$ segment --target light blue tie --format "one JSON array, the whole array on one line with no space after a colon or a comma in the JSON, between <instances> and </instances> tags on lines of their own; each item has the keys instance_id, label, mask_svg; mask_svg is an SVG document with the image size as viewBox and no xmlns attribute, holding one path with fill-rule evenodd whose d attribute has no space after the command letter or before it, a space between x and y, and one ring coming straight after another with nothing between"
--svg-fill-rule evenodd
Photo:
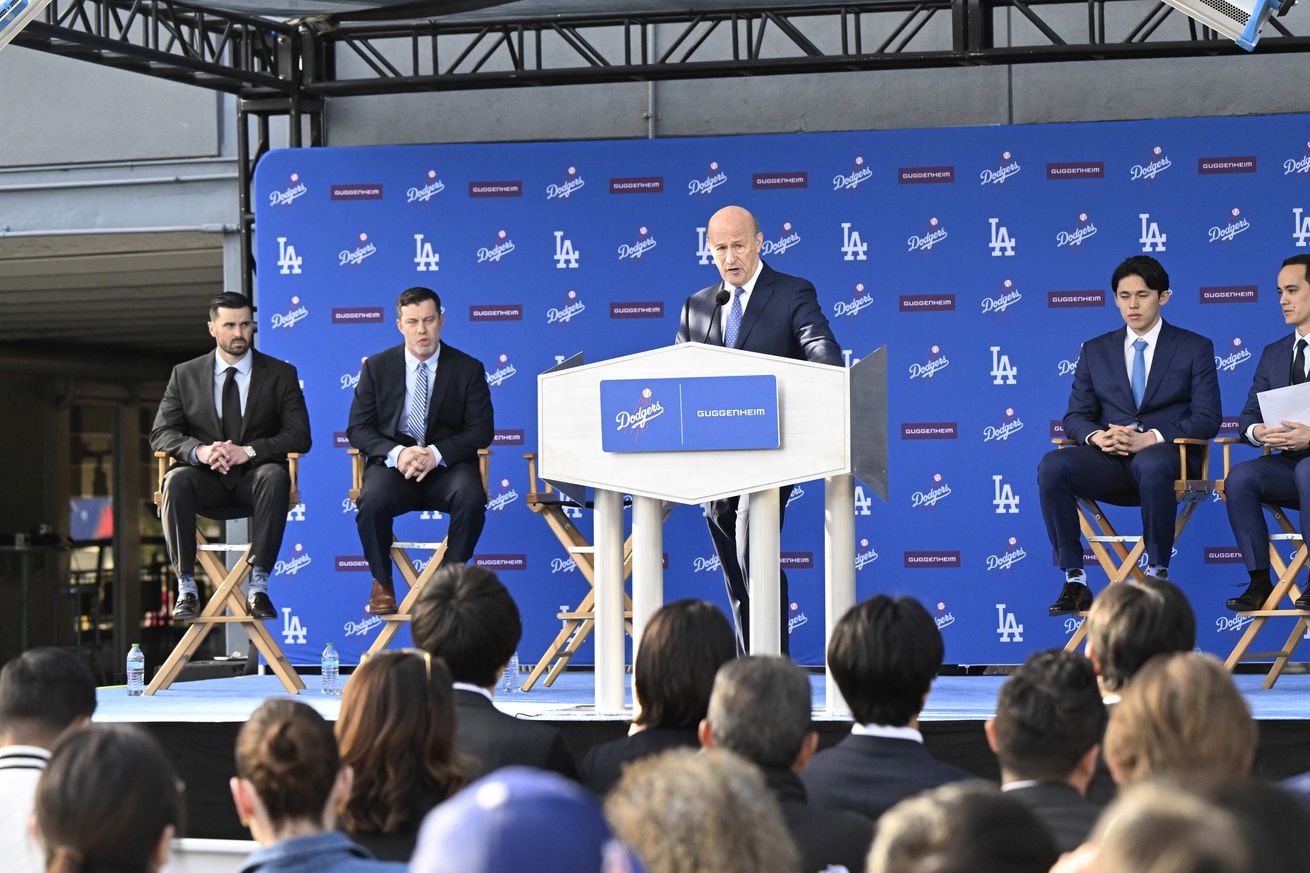
<instances>
[{"instance_id":1,"label":"light blue tie","mask_svg":"<svg viewBox=\"0 0 1310 873\"><path fill-rule=\"evenodd\" d=\"M415 378L415 395L410 406L410 413L407 423L407 432L418 444L423 445L426 432L426 421L429 399L428 374L425 362L419 362Z\"/></svg>"},{"instance_id":2,"label":"light blue tie","mask_svg":"<svg viewBox=\"0 0 1310 873\"><path fill-rule=\"evenodd\" d=\"M1138 338L1133 345L1135 352L1132 368L1131 383L1131 389L1135 405L1140 408L1145 391L1146 381L1146 366L1144 352L1148 345L1147 341Z\"/></svg>"},{"instance_id":3,"label":"light blue tie","mask_svg":"<svg viewBox=\"0 0 1310 873\"><path fill-rule=\"evenodd\" d=\"M741 299L743 288L735 287L733 293L732 304L728 316L724 337L724 346L731 348L735 346L743 315L743 310Z\"/></svg>"}]
</instances>

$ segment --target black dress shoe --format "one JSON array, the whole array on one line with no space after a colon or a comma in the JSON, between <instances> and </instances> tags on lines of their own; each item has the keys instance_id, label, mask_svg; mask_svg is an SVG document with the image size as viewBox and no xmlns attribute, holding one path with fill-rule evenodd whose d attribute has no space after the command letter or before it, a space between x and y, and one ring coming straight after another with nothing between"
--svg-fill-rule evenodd
<instances>
[{"instance_id":1,"label":"black dress shoe","mask_svg":"<svg viewBox=\"0 0 1310 873\"><path fill-rule=\"evenodd\" d=\"M1306 611L1310 611L1310 588L1307 588L1300 597L1293 602L1296 609Z\"/></svg>"},{"instance_id":2,"label":"black dress shoe","mask_svg":"<svg viewBox=\"0 0 1310 873\"><path fill-rule=\"evenodd\" d=\"M1068 614L1089 609L1093 601L1093 595L1091 589L1085 584L1075 581L1066 581L1058 599L1048 609L1049 615L1056 616Z\"/></svg>"},{"instance_id":3,"label":"black dress shoe","mask_svg":"<svg viewBox=\"0 0 1310 873\"><path fill-rule=\"evenodd\" d=\"M1248 585L1243 594L1237 597L1229 598L1226 602L1226 607L1230 610L1238 612L1246 612L1260 609L1268 598L1273 589L1272 583L1266 580L1252 580Z\"/></svg>"},{"instance_id":4,"label":"black dress shoe","mask_svg":"<svg viewBox=\"0 0 1310 873\"><path fill-rule=\"evenodd\" d=\"M247 601L252 617L263 620L276 618L277 613L267 593L260 591L253 591L248 596Z\"/></svg>"},{"instance_id":5,"label":"black dress shoe","mask_svg":"<svg viewBox=\"0 0 1310 873\"><path fill-rule=\"evenodd\" d=\"M178 594L172 613L172 621L187 621L194 620L198 614L198 598L196 594L187 592Z\"/></svg>"}]
</instances>

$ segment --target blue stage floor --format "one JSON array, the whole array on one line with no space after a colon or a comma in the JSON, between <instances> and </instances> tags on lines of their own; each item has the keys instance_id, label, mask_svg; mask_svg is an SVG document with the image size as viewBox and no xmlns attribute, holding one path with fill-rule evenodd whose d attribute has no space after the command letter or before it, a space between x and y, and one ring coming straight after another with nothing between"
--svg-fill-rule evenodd
<instances>
[{"instance_id":1,"label":"blue stage floor","mask_svg":"<svg viewBox=\"0 0 1310 873\"><path fill-rule=\"evenodd\" d=\"M128 698L124 685L98 688L96 722L242 722L268 697L285 695L284 689L273 675L181 682L153 697ZM549 688L538 685L531 692L496 696L499 707L525 718L539 718L554 721L612 721L624 718L619 713L597 713L594 707L594 680L591 672L566 672ZM993 716L997 693L1005 676L950 676L937 679L920 719L924 721L982 720ZM1257 720L1310 720L1310 675L1284 675L1272 690L1261 690L1261 675L1240 675L1235 678ZM318 676L303 676L307 688L298 697L332 720L337 716L340 700L320 695ZM833 720L824 710L824 678L813 676L815 720Z\"/></svg>"}]
</instances>

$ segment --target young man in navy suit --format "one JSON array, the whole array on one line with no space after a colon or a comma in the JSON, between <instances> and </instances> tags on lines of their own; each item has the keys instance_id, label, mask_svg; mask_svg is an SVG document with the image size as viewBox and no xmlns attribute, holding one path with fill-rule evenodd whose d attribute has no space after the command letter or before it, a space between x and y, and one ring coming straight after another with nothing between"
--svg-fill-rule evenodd
<instances>
[{"instance_id":1,"label":"young man in navy suit","mask_svg":"<svg viewBox=\"0 0 1310 873\"><path fill-rule=\"evenodd\" d=\"M1268 446L1277 452L1234 465L1225 483L1228 517L1250 577L1246 592L1227 601L1227 608L1241 612L1260 608L1273 590L1269 570L1268 529L1261 504L1266 502L1299 509L1302 534L1307 533L1307 503L1310 492L1310 424L1285 420L1270 428L1263 422L1258 399L1259 392L1307 382L1307 345L1310 340L1310 255L1296 255L1285 260L1277 277L1278 297L1286 324L1293 326L1293 332L1266 346L1260 358L1246 404L1241 413L1239 425L1242 438L1253 446ZM1310 610L1310 587L1294 602L1297 609Z\"/></svg>"},{"instance_id":2,"label":"young man in navy suit","mask_svg":"<svg viewBox=\"0 0 1310 873\"><path fill-rule=\"evenodd\" d=\"M841 351L818 304L815 287L806 280L775 271L760 259L763 237L754 215L740 206L728 206L716 211L707 224L706 241L722 280L695 293L684 302L676 342L703 342L794 359L843 366ZM737 634L739 653L750 652L748 555L746 513L739 513L740 498L736 496L705 504L707 524L722 567ZM782 653L788 653L788 600L786 574L780 574ZM781 488L780 517L782 521L791 485Z\"/></svg>"},{"instance_id":3,"label":"young man in navy suit","mask_svg":"<svg viewBox=\"0 0 1310 873\"><path fill-rule=\"evenodd\" d=\"M1173 483L1180 475L1178 450L1171 442L1180 437L1210 440L1218 432L1221 416L1220 396L1211 340L1162 321L1159 310L1170 300L1169 275L1154 258L1137 255L1122 262L1111 275L1114 300L1127 326L1087 341L1081 349L1064 424L1065 435L1078 445L1046 454L1037 468L1042 513L1066 583L1048 612L1054 616L1088 609L1093 595L1086 583L1076 503L1079 497L1140 502L1149 574L1166 577L1174 540L1176 501ZM1189 477L1199 476L1200 455L1189 457Z\"/></svg>"},{"instance_id":4,"label":"young man in navy suit","mask_svg":"<svg viewBox=\"0 0 1310 873\"><path fill-rule=\"evenodd\" d=\"M405 341L365 360L351 406L347 433L351 444L367 456L358 508L357 527L374 582L366 610L373 614L390 614L397 611L390 554L393 518L418 509L434 509L450 514L450 523L443 565L463 564L471 558L485 521L486 496L478 465L478 450L489 446L493 436L493 409L482 363L440 340L443 318L439 296L429 288L415 287L402 292L397 302L397 327Z\"/></svg>"}]
</instances>

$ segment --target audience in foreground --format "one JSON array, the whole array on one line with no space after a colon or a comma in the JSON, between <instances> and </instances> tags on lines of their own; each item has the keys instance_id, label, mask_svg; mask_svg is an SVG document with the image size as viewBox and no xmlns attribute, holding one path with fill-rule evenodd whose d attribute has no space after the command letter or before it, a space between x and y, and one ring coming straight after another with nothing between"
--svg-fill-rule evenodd
<instances>
[{"instance_id":1,"label":"audience in foreground","mask_svg":"<svg viewBox=\"0 0 1310 873\"><path fill-rule=\"evenodd\" d=\"M812 806L798 774L805 769L817 746L819 736L811 728L811 688L807 673L786 657L742 657L721 666L715 679L706 719L700 723L700 738L704 747L725 749L742 756L759 767L767 785L778 802L789 831L800 853L804 873L860 873L872 840L872 820L844 809L820 809Z\"/></svg>"},{"instance_id":2,"label":"audience in foreground","mask_svg":"<svg viewBox=\"0 0 1310 873\"><path fill-rule=\"evenodd\" d=\"M94 725L71 732L57 743L36 789L35 828L48 856L48 873L153 873L168 862L170 845L181 820L180 782L168 757L156 740L138 728L124 725Z\"/></svg>"},{"instance_id":3,"label":"audience in foreground","mask_svg":"<svg viewBox=\"0 0 1310 873\"><path fill-rule=\"evenodd\" d=\"M629 873L641 873L641 867L626 848L613 836L596 799L581 786L556 774L523 767L509 767L478 780L435 810L425 819L409 873Z\"/></svg>"},{"instance_id":4,"label":"audience in foreground","mask_svg":"<svg viewBox=\"0 0 1310 873\"><path fill-rule=\"evenodd\" d=\"M584 784L602 795L616 782L626 764L677 746L697 747L699 722L705 717L717 670L736 655L734 631L719 608L703 600L684 599L667 604L653 614L643 633L633 667L633 694L637 711L628 737L591 747L581 766Z\"/></svg>"},{"instance_id":5,"label":"audience in foreground","mask_svg":"<svg viewBox=\"0 0 1310 873\"><path fill-rule=\"evenodd\" d=\"M985 783L973 782L942 786L901 802L879 819L866 867L869 873L1046 873L1060 856L1049 834L1027 807Z\"/></svg>"},{"instance_id":6,"label":"audience in foreground","mask_svg":"<svg viewBox=\"0 0 1310 873\"><path fill-rule=\"evenodd\" d=\"M1130 579L1107 588L1094 602L1087 619L1087 654L1093 665L1106 703L1114 704L1139 669L1156 655L1177 652L1189 652L1196 646L1196 625L1194 612L1184 592L1175 584L1166 579L1149 576L1141 580Z\"/></svg>"},{"instance_id":7,"label":"audience in foreground","mask_svg":"<svg viewBox=\"0 0 1310 873\"><path fill-rule=\"evenodd\" d=\"M415 645L444 661L452 677L457 715L456 750L466 756L471 779L508 765L532 766L576 778L576 766L557 729L544 724L526 723L496 709L491 694L518 647L522 631L520 613L511 595L495 574L478 566L445 564L427 584L414 605L411 632Z\"/></svg>"},{"instance_id":8,"label":"audience in foreground","mask_svg":"<svg viewBox=\"0 0 1310 873\"><path fill-rule=\"evenodd\" d=\"M689 749L675 749L630 764L605 801L605 814L617 836L639 855L648 873L800 873L800 858L776 803L755 766L732 753L717 749L700 752Z\"/></svg>"},{"instance_id":9,"label":"audience in foreground","mask_svg":"<svg viewBox=\"0 0 1310 873\"><path fill-rule=\"evenodd\" d=\"M1099 757L1099 742L1107 718L1091 663L1081 654L1050 649L1030 656L1001 687L996 716L985 723L986 739L1000 761L1002 792L1024 804L1044 823L1061 852L1071 851L1083 843L1093 828L1102 809L1084 798Z\"/></svg>"},{"instance_id":10,"label":"audience in foreground","mask_svg":"<svg viewBox=\"0 0 1310 873\"><path fill-rule=\"evenodd\" d=\"M1121 787L1160 777L1205 774L1243 776L1251 771L1259 735L1245 700L1221 662L1209 655L1189 652L1157 656L1139 670L1110 717L1105 737L1105 757L1116 783Z\"/></svg>"},{"instance_id":11,"label":"audience in foreground","mask_svg":"<svg viewBox=\"0 0 1310 873\"><path fill-rule=\"evenodd\" d=\"M49 750L65 732L87 725L96 707L96 682L87 667L73 654L57 648L34 648L8 661L0 672L0 858L6 859L4 869L12 873L40 873L46 866L43 852L31 833L30 824L37 782L50 756Z\"/></svg>"},{"instance_id":12,"label":"audience in foreground","mask_svg":"<svg viewBox=\"0 0 1310 873\"><path fill-rule=\"evenodd\" d=\"M424 815L468 782L456 761L454 749L456 723L450 676L443 662L424 651L411 649L381 653L366 659L351 676L344 689L340 713L334 726L342 762L354 772L353 785L340 817L345 832L380 859L406 861L410 858Z\"/></svg>"},{"instance_id":13,"label":"audience in foreground","mask_svg":"<svg viewBox=\"0 0 1310 873\"><path fill-rule=\"evenodd\" d=\"M236 748L236 774L229 783L238 815L261 847L250 855L241 873L384 873L404 870L404 864L375 860L367 850L336 830L338 812L351 796L353 772L349 766L341 766L331 725L309 705L285 698L273 698L259 707L238 733Z\"/></svg>"},{"instance_id":14,"label":"audience in foreground","mask_svg":"<svg viewBox=\"0 0 1310 873\"><path fill-rule=\"evenodd\" d=\"M843 808L874 819L904 798L942 784L976 778L969 773L933 758L925 749L917 720L943 658L944 648L941 635L931 615L917 600L877 595L851 608L835 625L828 648L828 666L856 721L849 736L833 747L817 753L801 777L813 803Z\"/></svg>"}]
</instances>

